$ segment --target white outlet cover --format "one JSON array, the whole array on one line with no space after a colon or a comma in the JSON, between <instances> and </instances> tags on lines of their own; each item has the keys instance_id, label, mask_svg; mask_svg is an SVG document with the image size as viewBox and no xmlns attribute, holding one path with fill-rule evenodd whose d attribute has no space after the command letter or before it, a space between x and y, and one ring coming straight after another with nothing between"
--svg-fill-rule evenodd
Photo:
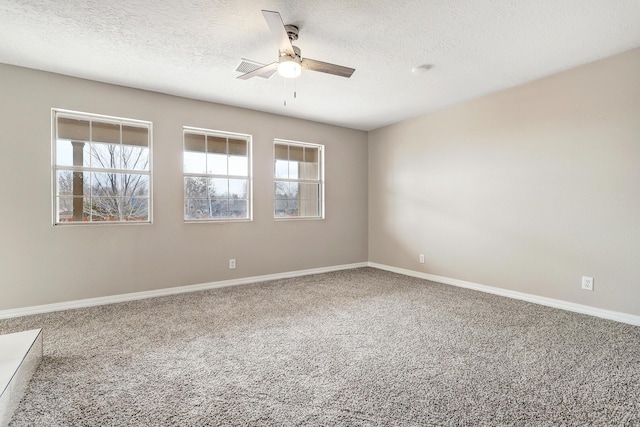
<instances>
[{"instance_id":1,"label":"white outlet cover","mask_svg":"<svg viewBox=\"0 0 640 427\"><path fill-rule=\"evenodd\" d=\"M593 291L593 285L594 281L593 277L582 276L582 289L586 290Z\"/></svg>"}]
</instances>

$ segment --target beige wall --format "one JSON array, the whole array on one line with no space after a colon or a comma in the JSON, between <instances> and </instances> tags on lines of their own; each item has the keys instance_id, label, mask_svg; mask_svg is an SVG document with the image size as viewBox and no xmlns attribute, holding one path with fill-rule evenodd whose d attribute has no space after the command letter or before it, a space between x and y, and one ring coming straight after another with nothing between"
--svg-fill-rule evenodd
<instances>
[{"instance_id":1,"label":"beige wall","mask_svg":"<svg viewBox=\"0 0 640 427\"><path fill-rule=\"evenodd\" d=\"M0 237L0 310L245 277L354 263L367 261L367 133L323 124L115 86L0 64L0 127L2 134L0 161ZM51 225L51 107L153 121L154 136L154 223L150 225L55 227ZM250 223L183 224L182 125L253 134L254 157L254 221ZM326 220L273 222L272 142L274 137L326 144ZM227 269L230 257L237 259L237 270Z\"/></svg>"},{"instance_id":2,"label":"beige wall","mask_svg":"<svg viewBox=\"0 0 640 427\"><path fill-rule=\"evenodd\" d=\"M624 54L371 132L369 136L369 261L640 316L640 48ZM595 290L590 292L579 289L582 275L595 277ZM426 254L426 264L418 264L418 253Z\"/></svg>"},{"instance_id":3,"label":"beige wall","mask_svg":"<svg viewBox=\"0 0 640 427\"><path fill-rule=\"evenodd\" d=\"M0 310L282 272L368 261L638 315L640 311L640 141L640 48L624 54L368 133L361 132L312 122L104 84L0 64L0 127L2 134L0 194ZM55 227L51 226L50 111L52 107L154 121L154 225ZM184 224L182 218L181 129L185 125L252 134L254 147L254 221L250 223ZM271 143L274 137L318 143L326 145L327 217L324 221L273 222L272 215ZM580 291L580 276L595 277L595 292ZM228 258L237 258L238 269L227 270ZM418 264L419 253L426 254L426 264Z\"/></svg>"}]
</instances>

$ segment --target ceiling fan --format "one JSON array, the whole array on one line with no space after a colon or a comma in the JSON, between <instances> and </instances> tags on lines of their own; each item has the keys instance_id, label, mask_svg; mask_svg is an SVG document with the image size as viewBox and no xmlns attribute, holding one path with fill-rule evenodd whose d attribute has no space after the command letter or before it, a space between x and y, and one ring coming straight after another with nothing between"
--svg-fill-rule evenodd
<instances>
[{"instance_id":1,"label":"ceiling fan","mask_svg":"<svg viewBox=\"0 0 640 427\"><path fill-rule=\"evenodd\" d=\"M262 10L263 15L278 45L278 61L265 65L261 64L255 69L237 77L239 79L245 80L254 77L259 76L269 78L276 70L282 76L288 78L295 78L299 76L303 69L325 73L350 78L355 69L338 65L301 57L301 52L299 48L292 45L292 42L298 39L299 28L294 25L284 25L281 17L279 13L274 11Z\"/></svg>"}]
</instances>

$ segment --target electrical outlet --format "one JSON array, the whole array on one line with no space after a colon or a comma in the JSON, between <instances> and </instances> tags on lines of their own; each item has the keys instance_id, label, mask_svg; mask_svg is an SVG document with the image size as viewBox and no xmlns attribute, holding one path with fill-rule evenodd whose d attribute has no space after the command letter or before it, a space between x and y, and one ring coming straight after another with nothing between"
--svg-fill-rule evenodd
<instances>
[{"instance_id":1,"label":"electrical outlet","mask_svg":"<svg viewBox=\"0 0 640 427\"><path fill-rule=\"evenodd\" d=\"M229 269L235 269L236 267L236 260L234 259L230 259L229 262Z\"/></svg>"},{"instance_id":2,"label":"electrical outlet","mask_svg":"<svg viewBox=\"0 0 640 427\"><path fill-rule=\"evenodd\" d=\"M419 257L419 262L421 263L425 263L425 258L424 254L420 254Z\"/></svg>"},{"instance_id":3,"label":"electrical outlet","mask_svg":"<svg viewBox=\"0 0 640 427\"><path fill-rule=\"evenodd\" d=\"M593 291L593 287L594 281L593 277L589 277L583 276L582 279L582 289L585 290Z\"/></svg>"}]
</instances>

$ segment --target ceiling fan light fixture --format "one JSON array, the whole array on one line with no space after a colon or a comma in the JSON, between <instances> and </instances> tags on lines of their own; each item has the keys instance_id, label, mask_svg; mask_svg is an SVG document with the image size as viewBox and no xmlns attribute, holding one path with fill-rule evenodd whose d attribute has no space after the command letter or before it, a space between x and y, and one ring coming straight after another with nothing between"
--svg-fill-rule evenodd
<instances>
[{"instance_id":1,"label":"ceiling fan light fixture","mask_svg":"<svg viewBox=\"0 0 640 427\"><path fill-rule=\"evenodd\" d=\"M285 55L280 57L277 70L280 75L285 78L295 78L300 76L302 68L299 59L288 55Z\"/></svg>"}]
</instances>

